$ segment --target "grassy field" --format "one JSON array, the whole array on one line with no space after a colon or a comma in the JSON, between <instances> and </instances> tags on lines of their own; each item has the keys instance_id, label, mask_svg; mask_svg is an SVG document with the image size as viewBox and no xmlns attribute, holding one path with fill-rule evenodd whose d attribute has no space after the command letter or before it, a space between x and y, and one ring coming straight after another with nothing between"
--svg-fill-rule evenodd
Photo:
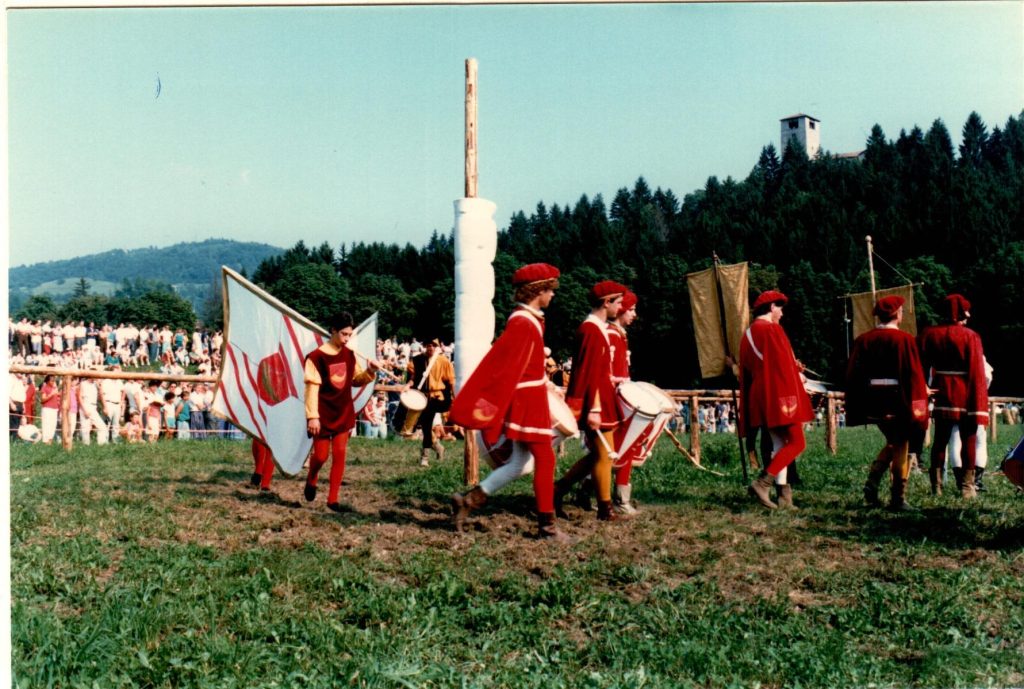
<instances>
[{"instance_id":1,"label":"grassy field","mask_svg":"<svg viewBox=\"0 0 1024 689\"><path fill-rule=\"evenodd\" d=\"M988 476L981 500L929 496L926 475L914 474L908 498L920 511L897 515L861 507L860 488L881 436L872 429L842 430L838 457L826 456L820 432L812 432L801 465L804 483L793 492L801 511L768 513L747 499L735 459L735 437L704 436L707 459L731 460L724 479L691 468L664 439L653 459L634 473L634 494L643 512L633 521L604 524L574 507L562 527L579 541L569 548L532 539L531 484L520 480L473 517L471 533L457 535L449 528L448 495L461 484L461 447L450 446L449 459L424 471L416 466L417 446L402 441L353 440L343 496L354 511L339 515L325 509L326 476L317 503L303 502L301 478L275 477L274 494L261 494L247 486L252 467L247 442L178 442L146 446L78 447L68 455L58 447L15 445L11 448L12 636L16 687L742 687L965 687L1024 686L1024 500L1001 475ZM1021 432L1005 426L990 450L992 467Z\"/></svg>"}]
</instances>

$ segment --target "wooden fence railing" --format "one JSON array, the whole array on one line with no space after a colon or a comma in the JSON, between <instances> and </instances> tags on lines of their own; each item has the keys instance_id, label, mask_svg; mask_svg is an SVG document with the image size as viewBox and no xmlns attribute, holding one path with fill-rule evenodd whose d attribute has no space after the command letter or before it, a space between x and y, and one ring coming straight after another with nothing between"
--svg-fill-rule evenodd
<instances>
[{"instance_id":1,"label":"wooden fence railing","mask_svg":"<svg viewBox=\"0 0 1024 689\"><path fill-rule=\"evenodd\" d=\"M82 369L64 369L34 366L10 365L10 372L37 375L53 375L62 379L61 423L63 448L72 449L70 417L70 384L72 378L82 378L166 381L170 382L211 383L216 382L217 376L186 375ZM737 399L735 391L730 389L705 390L682 389L663 391L679 403L688 402L689 414L687 425L689 432L689 450L697 464L701 459L701 432L698 416L700 403L724 401L732 403ZM825 403L825 444L829 452L834 455L838 452L838 408L844 399L844 393L840 392L821 393ZM1012 402L1018 405L1024 404L1024 397L1001 397L989 397L991 423L988 431L992 440L997 439L996 407ZM378 385L374 389L385 391L396 391L404 389L400 386Z\"/></svg>"}]
</instances>

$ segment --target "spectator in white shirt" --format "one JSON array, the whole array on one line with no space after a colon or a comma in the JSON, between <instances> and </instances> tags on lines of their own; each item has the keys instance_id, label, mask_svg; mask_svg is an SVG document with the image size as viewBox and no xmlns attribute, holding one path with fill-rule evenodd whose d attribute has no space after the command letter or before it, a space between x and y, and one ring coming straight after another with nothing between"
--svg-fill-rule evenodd
<instances>
[{"instance_id":1,"label":"spectator in white shirt","mask_svg":"<svg viewBox=\"0 0 1024 689\"><path fill-rule=\"evenodd\" d=\"M90 445L91 430L95 427L98 445L106 445L108 437L108 428L98 411L99 391L95 380L91 378L83 378L79 386L79 408L81 431L81 438L84 445Z\"/></svg>"}]
</instances>

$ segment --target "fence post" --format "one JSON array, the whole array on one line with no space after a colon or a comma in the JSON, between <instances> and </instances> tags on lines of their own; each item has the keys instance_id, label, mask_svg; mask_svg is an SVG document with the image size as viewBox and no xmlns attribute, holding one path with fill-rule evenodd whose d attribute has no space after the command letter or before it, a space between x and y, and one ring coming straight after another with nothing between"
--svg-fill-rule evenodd
<instances>
[{"instance_id":1,"label":"fence post","mask_svg":"<svg viewBox=\"0 0 1024 689\"><path fill-rule=\"evenodd\" d=\"M996 441L998 433L997 432L998 421L996 413L996 402L989 400L989 425L990 429L989 432L991 441Z\"/></svg>"},{"instance_id":2,"label":"fence post","mask_svg":"<svg viewBox=\"0 0 1024 689\"><path fill-rule=\"evenodd\" d=\"M690 450L696 463L700 464L701 460L700 429L698 412L699 398L696 394L690 397Z\"/></svg>"},{"instance_id":3,"label":"fence post","mask_svg":"<svg viewBox=\"0 0 1024 689\"><path fill-rule=\"evenodd\" d=\"M70 423L70 414L71 376L64 374L61 378L62 393L61 408L61 430L62 446L65 451L71 450L73 445L73 435Z\"/></svg>"},{"instance_id":4,"label":"fence post","mask_svg":"<svg viewBox=\"0 0 1024 689\"><path fill-rule=\"evenodd\" d=\"M835 399L830 392L826 397L827 401L826 406L826 446L829 452L834 456L838 453L838 442L837 429L838 423Z\"/></svg>"}]
</instances>

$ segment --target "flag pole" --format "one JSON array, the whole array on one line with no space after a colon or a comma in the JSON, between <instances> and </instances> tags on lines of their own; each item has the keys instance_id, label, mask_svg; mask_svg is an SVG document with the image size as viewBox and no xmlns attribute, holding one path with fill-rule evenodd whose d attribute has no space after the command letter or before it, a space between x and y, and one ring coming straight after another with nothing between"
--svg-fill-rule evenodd
<instances>
[{"instance_id":1,"label":"flag pole","mask_svg":"<svg viewBox=\"0 0 1024 689\"><path fill-rule=\"evenodd\" d=\"M867 249L869 264L870 281L872 296L872 304L876 303L876 288L875 275L873 267L873 252L872 237L868 234L865 238Z\"/></svg>"},{"instance_id":2,"label":"flag pole","mask_svg":"<svg viewBox=\"0 0 1024 689\"><path fill-rule=\"evenodd\" d=\"M714 278L720 318L720 322L725 350L729 359L734 361L730 347L723 294L719 276L719 265L720 261L717 252L713 252ZM732 388L732 397L733 407L737 415L736 432L739 448L739 456L743 474L744 483L749 482L747 459L745 455L743 439L740 433L739 414L739 405L737 397L737 390L738 380L731 366L729 370L734 381Z\"/></svg>"},{"instance_id":3,"label":"flag pole","mask_svg":"<svg viewBox=\"0 0 1024 689\"><path fill-rule=\"evenodd\" d=\"M465 61L465 139L464 143L465 173L465 198L476 198L478 181L477 138L477 59L468 57ZM475 486L479 481L479 452L477 446L475 433L468 429L464 429L464 485Z\"/></svg>"}]
</instances>

